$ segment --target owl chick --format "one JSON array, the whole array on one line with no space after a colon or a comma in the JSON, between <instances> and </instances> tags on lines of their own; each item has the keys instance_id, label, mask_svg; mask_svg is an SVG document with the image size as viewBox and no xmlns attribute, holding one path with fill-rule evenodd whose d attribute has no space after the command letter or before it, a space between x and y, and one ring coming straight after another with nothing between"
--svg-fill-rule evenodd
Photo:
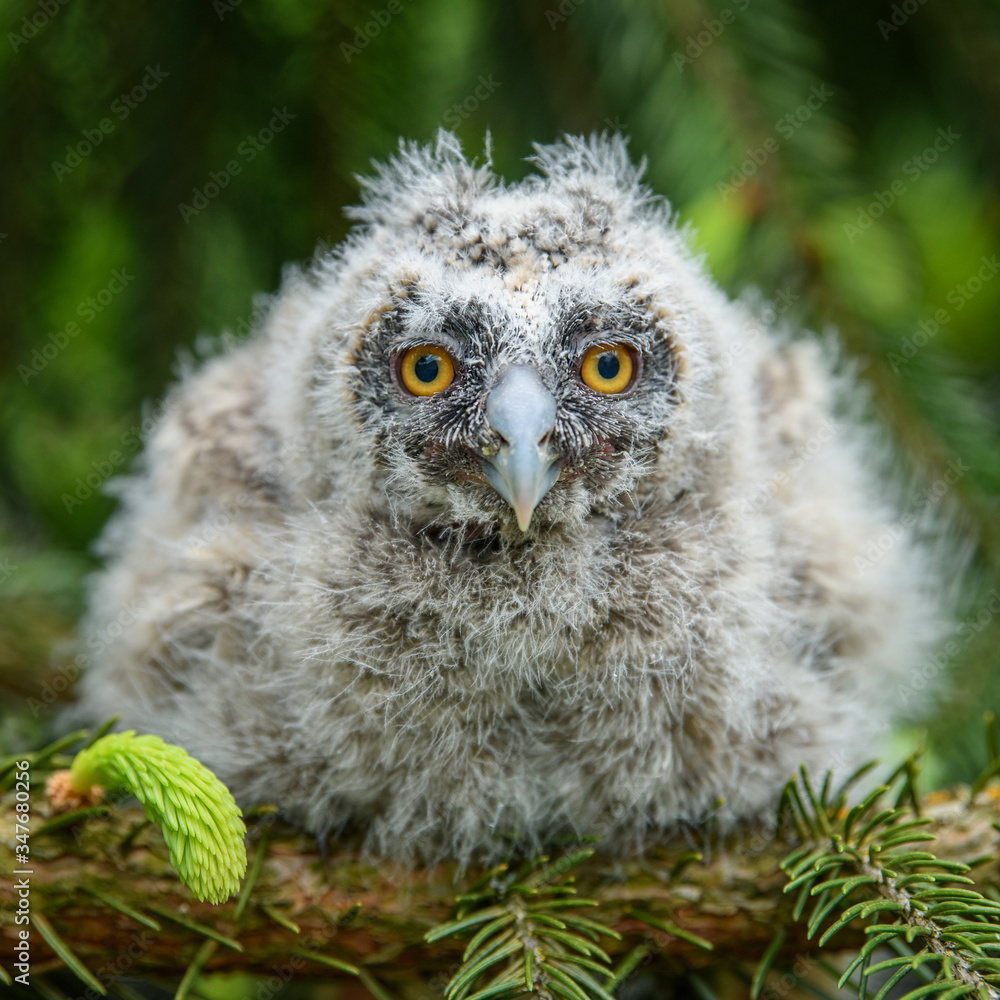
<instances>
[{"instance_id":1,"label":"owl chick","mask_svg":"<svg viewBox=\"0 0 1000 1000\"><path fill-rule=\"evenodd\" d=\"M784 783L801 763L817 773L851 768L885 726L885 690L917 662L942 625L930 551L895 529L891 548L874 546L897 517L878 469L881 464L829 345L785 336L715 286L617 138L574 139L536 150L534 176L506 185L443 132L431 147L406 145L367 182L351 237L305 272L290 272L256 335L185 376L175 389L102 544L109 563L95 583L86 631L94 662L82 685L82 713L179 742L227 782L241 805L275 801L287 817L317 833L363 829L369 850L405 859L486 858L508 848L507 834L534 845L583 833L622 853L713 812L728 823L770 811Z\"/></svg>"}]
</instances>

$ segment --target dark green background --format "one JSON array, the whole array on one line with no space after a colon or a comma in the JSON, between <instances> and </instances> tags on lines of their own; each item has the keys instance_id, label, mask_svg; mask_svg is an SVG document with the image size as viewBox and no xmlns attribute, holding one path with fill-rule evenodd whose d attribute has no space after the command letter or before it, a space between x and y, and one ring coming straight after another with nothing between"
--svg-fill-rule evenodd
<instances>
[{"instance_id":1,"label":"dark green background","mask_svg":"<svg viewBox=\"0 0 1000 1000\"><path fill-rule=\"evenodd\" d=\"M400 135L427 141L439 125L455 125L468 150L478 154L490 129L499 171L519 177L532 141L550 141L564 131L622 129L649 163L648 180L695 227L713 273L734 294L752 285L788 306L782 315L796 326L837 327L901 453L900 464L919 498L956 460L963 472L941 501L979 546L966 615L987 609L1000 565L998 420L1000 279L991 272L975 295L958 292L998 250L1000 19L996 4L969 0L909 0L906 4L594 0L507 4L453 0L406 0L330 3L301 0L181 0L160 4L5 1L0 45L0 536L0 744L17 747L40 737L44 714L24 709L55 694L61 646L79 609L91 545L114 503L85 484L125 469L136 453L144 403L155 405L181 359L197 355L199 338L246 330L256 293L276 290L285 262L308 260L318 243L338 242L348 228L341 208L357 199L355 174L392 151ZM900 754L928 731L930 780L969 779L983 764L981 712L998 703L998 624L988 612L954 658L934 717L915 721L900 734ZM181 211L234 158L242 169L195 215ZM940 308L949 318L915 355L900 363L902 345ZM276 109L295 117L250 160L242 143L268 125ZM74 320L80 331L37 372L38 354ZM100 312L87 311L118 270L129 279ZM71 152L104 121L101 142L77 164ZM857 233L878 192L894 203ZM751 168L731 192L726 187L751 151ZM139 92L130 109L120 95Z\"/></svg>"}]
</instances>

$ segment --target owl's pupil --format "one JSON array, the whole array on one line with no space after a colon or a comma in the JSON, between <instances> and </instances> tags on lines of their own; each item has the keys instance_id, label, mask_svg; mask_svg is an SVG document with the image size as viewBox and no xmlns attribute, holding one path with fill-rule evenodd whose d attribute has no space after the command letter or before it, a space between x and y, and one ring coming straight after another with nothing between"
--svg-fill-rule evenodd
<instances>
[{"instance_id":1,"label":"owl's pupil","mask_svg":"<svg viewBox=\"0 0 1000 1000\"><path fill-rule=\"evenodd\" d=\"M439 362L437 357L431 354L427 354L420 357L416 362L414 368L414 373L419 380L424 383L432 383L437 379L439 372Z\"/></svg>"},{"instance_id":2,"label":"owl's pupil","mask_svg":"<svg viewBox=\"0 0 1000 1000\"><path fill-rule=\"evenodd\" d=\"M612 380L618 375L620 368L620 362L616 353L608 352L600 356L597 363L597 369L600 377L606 380Z\"/></svg>"}]
</instances>

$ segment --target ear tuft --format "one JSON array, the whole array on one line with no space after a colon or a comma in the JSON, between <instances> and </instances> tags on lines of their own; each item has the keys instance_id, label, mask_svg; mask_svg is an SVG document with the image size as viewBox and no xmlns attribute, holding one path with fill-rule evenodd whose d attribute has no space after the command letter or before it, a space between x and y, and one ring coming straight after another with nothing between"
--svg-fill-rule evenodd
<instances>
[{"instance_id":1,"label":"ear tuft","mask_svg":"<svg viewBox=\"0 0 1000 1000\"><path fill-rule=\"evenodd\" d=\"M539 171L547 185L591 195L610 202L624 202L625 207L634 211L663 201L641 182L647 166L645 158L634 164L629 155L627 138L618 133L594 132L589 137L564 135L560 142L547 145L534 144L535 154L528 159Z\"/></svg>"},{"instance_id":2,"label":"ear tuft","mask_svg":"<svg viewBox=\"0 0 1000 1000\"><path fill-rule=\"evenodd\" d=\"M398 153L384 162L373 161L374 175L356 177L361 187L362 203L346 210L348 217L368 226L411 222L414 214L431 208L448 214L461 212L464 205L497 185L497 179L492 170L491 136L486 137L484 162L466 159L457 136L444 129L439 129L433 143L422 145L414 141L400 140Z\"/></svg>"}]
</instances>

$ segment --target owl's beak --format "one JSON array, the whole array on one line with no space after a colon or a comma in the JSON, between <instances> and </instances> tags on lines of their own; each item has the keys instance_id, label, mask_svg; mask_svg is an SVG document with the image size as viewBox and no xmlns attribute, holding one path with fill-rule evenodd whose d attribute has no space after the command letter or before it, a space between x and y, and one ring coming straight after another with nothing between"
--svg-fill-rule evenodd
<instances>
[{"instance_id":1,"label":"owl's beak","mask_svg":"<svg viewBox=\"0 0 1000 1000\"><path fill-rule=\"evenodd\" d=\"M554 398L544 385L537 371L529 366L517 365L506 369L489 393L486 405L486 414L489 425L504 441L497 454L484 458L484 470L492 486L513 507L520 530L527 531L534 509L558 478L560 469L559 454L550 446L550 437L555 425L556 404Z\"/></svg>"}]
</instances>

